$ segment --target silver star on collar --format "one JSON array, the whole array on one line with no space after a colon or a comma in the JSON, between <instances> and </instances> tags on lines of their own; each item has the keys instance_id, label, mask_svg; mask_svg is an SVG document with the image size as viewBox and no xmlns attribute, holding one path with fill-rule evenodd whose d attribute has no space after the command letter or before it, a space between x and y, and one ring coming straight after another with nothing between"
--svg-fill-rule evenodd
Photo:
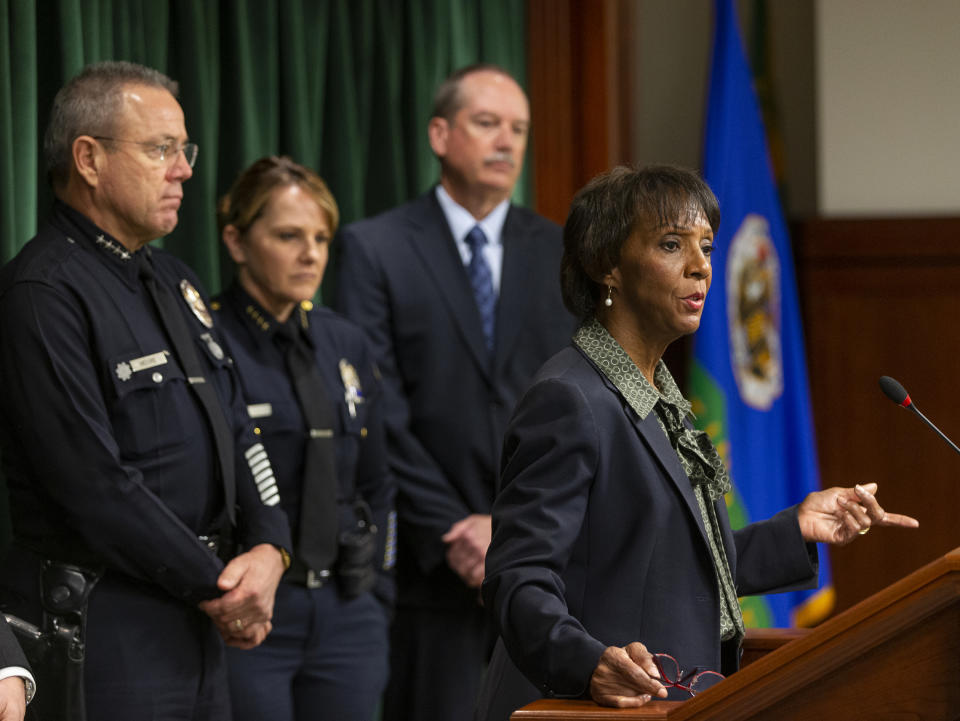
<instances>
[{"instance_id":1,"label":"silver star on collar","mask_svg":"<svg viewBox=\"0 0 960 721\"><path fill-rule=\"evenodd\" d=\"M113 241L106 239L102 234L97 236L96 240L96 244L110 251L119 256L122 260L127 261L131 259L131 254L124 248Z\"/></svg>"}]
</instances>

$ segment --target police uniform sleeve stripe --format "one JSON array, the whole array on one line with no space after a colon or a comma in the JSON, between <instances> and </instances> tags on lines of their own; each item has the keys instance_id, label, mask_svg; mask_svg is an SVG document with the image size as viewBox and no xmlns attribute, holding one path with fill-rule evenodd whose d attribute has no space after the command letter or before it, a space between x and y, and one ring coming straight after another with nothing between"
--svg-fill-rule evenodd
<instances>
[{"instance_id":1,"label":"police uniform sleeve stripe","mask_svg":"<svg viewBox=\"0 0 960 721\"><path fill-rule=\"evenodd\" d=\"M264 504L270 506L278 504L280 500L279 492L275 485L274 485L269 492L261 495L261 499Z\"/></svg>"},{"instance_id":2,"label":"police uniform sleeve stripe","mask_svg":"<svg viewBox=\"0 0 960 721\"><path fill-rule=\"evenodd\" d=\"M250 469L254 476L255 481L259 483L268 476L272 478L274 474L273 475L272 467L269 462L260 465L255 469Z\"/></svg>"},{"instance_id":3,"label":"police uniform sleeve stripe","mask_svg":"<svg viewBox=\"0 0 960 721\"><path fill-rule=\"evenodd\" d=\"M246 450L244 455L248 462L253 462L252 459L255 456L259 454L266 454L264 446L260 443L256 443Z\"/></svg>"},{"instance_id":4,"label":"police uniform sleeve stripe","mask_svg":"<svg viewBox=\"0 0 960 721\"><path fill-rule=\"evenodd\" d=\"M244 455L247 461L260 496L261 502L265 505L272 506L278 504L280 500L279 492L269 458L264 447L261 443L256 443L245 451Z\"/></svg>"},{"instance_id":5,"label":"police uniform sleeve stripe","mask_svg":"<svg viewBox=\"0 0 960 721\"><path fill-rule=\"evenodd\" d=\"M262 494L268 488L276 485L275 479L272 473L267 477L263 478L256 483L258 490Z\"/></svg>"},{"instance_id":6,"label":"police uniform sleeve stripe","mask_svg":"<svg viewBox=\"0 0 960 721\"><path fill-rule=\"evenodd\" d=\"M264 453L263 453L248 459L248 463L251 469L258 469L264 465L270 465L269 457Z\"/></svg>"}]
</instances>

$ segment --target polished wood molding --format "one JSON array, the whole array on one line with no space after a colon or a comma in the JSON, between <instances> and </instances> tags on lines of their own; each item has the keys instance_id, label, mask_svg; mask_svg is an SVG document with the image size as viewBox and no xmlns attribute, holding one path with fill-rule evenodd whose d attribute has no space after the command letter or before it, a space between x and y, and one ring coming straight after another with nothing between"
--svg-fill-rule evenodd
<instances>
[{"instance_id":1,"label":"polished wood molding","mask_svg":"<svg viewBox=\"0 0 960 721\"><path fill-rule=\"evenodd\" d=\"M810 633L810 629L802 628L752 628L747 630L742 646L741 669L757 661L764 656L790 642L805 637Z\"/></svg>"},{"instance_id":2,"label":"polished wood molding","mask_svg":"<svg viewBox=\"0 0 960 721\"><path fill-rule=\"evenodd\" d=\"M756 721L767 718L782 721L821 721L825 719L960 719L960 562L959 547L800 637L772 652L702 694L684 702L654 701L639 709L607 709L588 701L540 700L511 714L512 721L551 721L625 719L654 719L666 721Z\"/></svg>"},{"instance_id":3,"label":"polished wood molding","mask_svg":"<svg viewBox=\"0 0 960 721\"><path fill-rule=\"evenodd\" d=\"M592 701L572 700L542 699L514 714L512 719L576 719L580 721L595 719L600 720L622 718L663 718L667 711L677 706L679 702L652 701L641 709L612 709L598 706ZM790 642L807 636L811 629L783 628L764 628L760 629L747 629L743 644L742 667L746 666Z\"/></svg>"},{"instance_id":4,"label":"polished wood molding","mask_svg":"<svg viewBox=\"0 0 960 721\"><path fill-rule=\"evenodd\" d=\"M610 719L651 719L660 720L667 719L670 710L681 705L681 702L652 701L638 709L618 709L601 707L591 701L581 700L543 699L532 703L511 714L511 721L526 721L530 720L547 721L606 721Z\"/></svg>"},{"instance_id":5,"label":"polished wood molding","mask_svg":"<svg viewBox=\"0 0 960 721\"><path fill-rule=\"evenodd\" d=\"M791 223L791 233L798 262L804 264L826 265L847 262L875 264L889 264L893 262L906 262L913 264L944 259L953 264L960 262L960 217L809 219Z\"/></svg>"}]
</instances>

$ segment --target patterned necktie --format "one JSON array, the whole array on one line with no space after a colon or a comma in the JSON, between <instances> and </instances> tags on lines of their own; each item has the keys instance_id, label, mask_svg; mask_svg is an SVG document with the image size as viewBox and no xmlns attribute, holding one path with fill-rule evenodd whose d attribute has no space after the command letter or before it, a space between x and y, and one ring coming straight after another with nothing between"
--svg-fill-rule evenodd
<instances>
[{"instance_id":1,"label":"patterned necktie","mask_svg":"<svg viewBox=\"0 0 960 721\"><path fill-rule=\"evenodd\" d=\"M327 394L313 353L305 340L294 317L277 329L277 342L284 352L288 371L307 426L300 510L299 529L296 556L315 572L329 570L336 559L338 544L337 486L333 432L334 424L334 407Z\"/></svg>"},{"instance_id":2,"label":"patterned necktie","mask_svg":"<svg viewBox=\"0 0 960 721\"><path fill-rule=\"evenodd\" d=\"M482 251L483 246L488 242L486 236L480 226L476 225L471 229L466 237L466 242L471 251L471 258L466 268L480 315L487 349L492 353L494 345L495 316L497 299L494 291L491 271Z\"/></svg>"}]
</instances>

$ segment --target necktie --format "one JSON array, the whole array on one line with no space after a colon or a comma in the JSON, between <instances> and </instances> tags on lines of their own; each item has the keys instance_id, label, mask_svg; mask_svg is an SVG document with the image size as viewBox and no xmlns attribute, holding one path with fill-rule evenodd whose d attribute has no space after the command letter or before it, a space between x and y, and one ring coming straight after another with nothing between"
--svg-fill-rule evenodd
<instances>
[{"instance_id":1,"label":"necktie","mask_svg":"<svg viewBox=\"0 0 960 721\"><path fill-rule=\"evenodd\" d=\"M336 559L338 543L337 484L333 438L334 418L334 407L328 397L313 354L297 325L298 319L296 313L290 320L278 328L277 341L284 351L286 364L299 404L308 427L304 459L300 511L299 537L296 554L308 567L316 572L330 569Z\"/></svg>"},{"instance_id":2,"label":"necktie","mask_svg":"<svg viewBox=\"0 0 960 721\"><path fill-rule=\"evenodd\" d=\"M235 504L236 495L234 466L234 449L233 436L215 388L208 383L196 352L195 343L179 303L167 287L157 282L152 261L146 251L142 256L139 269L140 278L153 302L190 386L200 403L213 435L224 491L224 499L230 524L235 526L236 518Z\"/></svg>"},{"instance_id":3,"label":"necktie","mask_svg":"<svg viewBox=\"0 0 960 721\"><path fill-rule=\"evenodd\" d=\"M466 242L471 251L471 257L467 267L467 272L473 291L481 319L487 350L492 352L494 345L495 317L497 299L494 291L491 271L482 251L483 246L488 242L486 236L480 226L476 225L471 229L466 237Z\"/></svg>"}]
</instances>

